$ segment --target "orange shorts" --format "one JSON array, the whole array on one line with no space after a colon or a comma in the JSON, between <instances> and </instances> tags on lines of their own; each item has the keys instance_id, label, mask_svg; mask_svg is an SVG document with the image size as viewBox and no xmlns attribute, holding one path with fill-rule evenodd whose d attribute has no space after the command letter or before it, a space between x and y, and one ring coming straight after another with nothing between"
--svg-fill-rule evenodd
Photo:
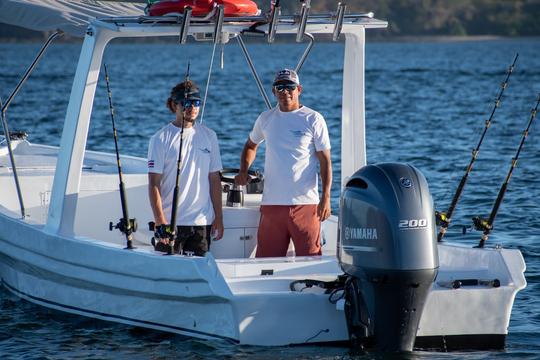
<instances>
[{"instance_id":1,"label":"orange shorts","mask_svg":"<svg viewBox=\"0 0 540 360\"><path fill-rule=\"evenodd\" d=\"M308 256L321 255L320 234L320 220L317 214L317 204L310 204L308 205L262 205L260 208L261 216L258 231L258 235L256 257L281 257L286 255L290 240L294 243L296 256Z\"/></svg>"}]
</instances>

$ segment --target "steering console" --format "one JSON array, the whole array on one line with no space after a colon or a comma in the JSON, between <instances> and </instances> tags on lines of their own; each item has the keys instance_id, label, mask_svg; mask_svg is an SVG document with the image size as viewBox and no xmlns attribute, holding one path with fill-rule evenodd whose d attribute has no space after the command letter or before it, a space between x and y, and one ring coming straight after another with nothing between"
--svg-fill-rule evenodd
<instances>
[{"instance_id":1,"label":"steering console","mask_svg":"<svg viewBox=\"0 0 540 360\"><path fill-rule=\"evenodd\" d=\"M259 194L263 192L264 183L264 179L263 175L260 171L256 170L248 170L248 182L246 185L246 194ZM234 183L234 178L239 172L239 168L224 168L220 174L222 183L224 183L223 188L223 192L228 192Z\"/></svg>"}]
</instances>

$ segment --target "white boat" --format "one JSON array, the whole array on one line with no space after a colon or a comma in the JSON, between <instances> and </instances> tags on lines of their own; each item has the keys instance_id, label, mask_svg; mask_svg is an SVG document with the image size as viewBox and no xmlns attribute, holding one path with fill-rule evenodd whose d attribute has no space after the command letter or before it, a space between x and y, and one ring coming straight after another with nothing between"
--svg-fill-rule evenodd
<instances>
[{"instance_id":1,"label":"white boat","mask_svg":"<svg viewBox=\"0 0 540 360\"><path fill-rule=\"evenodd\" d=\"M267 17L257 26L255 18L197 21L186 22L182 16L155 18L137 16L96 19L91 21L86 31L68 105L60 146L56 147L34 144L23 138L12 138L11 145L23 207L18 195L8 144L4 140L0 148L0 277L3 285L21 298L49 308L99 319L208 339L217 339L239 344L274 346L297 344L348 342L350 335L342 290L330 292L322 287L344 273L350 253L367 246L343 246L340 231L352 240L367 239L365 228L344 226L335 215L322 224L323 256L295 257L292 249L284 258L254 258L261 194L245 194L245 204L239 207L224 207L225 238L212 244L211 251L204 257L181 255L165 256L151 245L152 232L140 228L133 236L134 249L125 249L125 238L120 232L108 230L108 223L122 214L118 191L118 178L115 155L85 150L91 112L104 50L111 39L171 36L178 36L181 28L189 35L201 39L221 32L223 41L238 38L253 25L267 35L305 34L333 36L341 34L345 39L343 77L341 150L341 176L343 190L358 176L357 170L366 167L364 92L365 32L373 28L384 28L388 24L367 14L338 16L280 17ZM526 286L524 259L518 250L495 248L476 248L436 241L434 216L428 213L422 234L431 240L432 268L437 279L429 281L428 293L417 323L412 325L414 347L443 350L462 349L504 349L513 302L517 292ZM147 160L123 155L121 159L131 216L142 222L153 220L147 194ZM376 345L397 331L379 332L372 302L367 295L369 321L357 324ZM374 246L373 255L385 249Z\"/></svg>"}]
</instances>

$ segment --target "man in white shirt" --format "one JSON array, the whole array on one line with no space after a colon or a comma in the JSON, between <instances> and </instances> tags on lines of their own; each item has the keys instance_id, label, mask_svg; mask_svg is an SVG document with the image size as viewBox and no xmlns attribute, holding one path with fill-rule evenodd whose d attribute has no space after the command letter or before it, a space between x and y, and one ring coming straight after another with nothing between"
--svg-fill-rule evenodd
<instances>
[{"instance_id":1,"label":"man in white shirt","mask_svg":"<svg viewBox=\"0 0 540 360\"><path fill-rule=\"evenodd\" d=\"M296 255L301 256L321 255L320 234L320 223L331 215L330 192L332 177L329 136L325 121L321 114L300 104L299 97L302 91L297 73L289 68L278 72L274 80L272 90L278 101L278 106L264 112L258 117L241 154L240 170L234 181L240 185L245 185L248 180L247 172L254 160L258 146L262 141L266 140L265 166L265 187L263 193L260 222L258 230L257 257L274 257L285 256L291 239L294 243ZM319 199L317 165L319 165L322 184L322 194Z\"/></svg>"},{"instance_id":2,"label":"man in white shirt","mask_svg":"<svg viewBox=\"0 0 540 360\"><path fill-rule=\"evenodd\" d=\"M176 233L175 252L191 252L201 257L210 249L211 233L218 241L223 235L223 220L221 200L221 184L220 173L222 166L216 133L204 125L195 122L198 115L201 102L199 90L192 81L186 80L173 88L167 101L167 106L171 112L175 114L175 119L157 132L150 140L148 152L149 198L154 216L158 241L155 250L166 251L172 229L168 229L171 219L180 145L182 143L180 175L176 222L177 226Z\"/></svg>"}]
</instances>

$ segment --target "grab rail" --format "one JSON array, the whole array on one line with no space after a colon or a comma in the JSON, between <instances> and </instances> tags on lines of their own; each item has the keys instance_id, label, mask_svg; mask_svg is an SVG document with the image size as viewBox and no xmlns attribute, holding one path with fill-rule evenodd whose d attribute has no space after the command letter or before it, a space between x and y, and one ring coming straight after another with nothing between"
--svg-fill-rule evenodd
<instances>
[{"instance_id":1,"label":"grab rail","mask_svg":"<svg viewBox=\"0 0 540 360\"><path fill-rule=\"evenodd\" d=\"M261 81L254 67L254 65L244 43L241 35L239 34L237 37L237 39L243 52L246 59L254 77L256 81L258 88L260 92L263 97L268 109L272 108L270 101L265 91Z\"/></svg>"},{"instance_id":2,"label":"grab rail","mask_svg":"<svg viewBox=\"0 0 540 360\"><path fill-rule=\"evenodd\" d=\"M58 30L50 36L46 42L43 46L38 54L19 82L16 87L8 98L8 99L1 109L2 113L6 111L14 97L16 96L22 86L26 81L46 50L50 44L55 38L64 34L62 30Z\"/></svg>"},{"instance_id":3,"label":"grab rail","mask_svg":"<svg viewBox=\"0 0 540 360\"><path fill-rule=\"evenodd\" d=\"M57 31L51 35L43 46L40 51L15 88L3 106L0 99L1 119L11 164L21 211L21 215L23 219L27 216L25 210L22 194L15 163L9 130L5 114L10 104L30 75L40 60L45 51L56 37L63 35L63 31Z\"/></svg>"},{"instance_id":4,"label":"grab rail","mask_svg":"<svg viewBox=\"0 0 540 360\"><path fill-rule=\"evenodd\" d=\"M295 68L295 72L299 73L300 70L304 63L312 48L314 44L314 37L312 34L308 33L304 33L304 37L308 37L309 41L309 43L305 50L296 67Z\"/></svg>"}]
</instances>

